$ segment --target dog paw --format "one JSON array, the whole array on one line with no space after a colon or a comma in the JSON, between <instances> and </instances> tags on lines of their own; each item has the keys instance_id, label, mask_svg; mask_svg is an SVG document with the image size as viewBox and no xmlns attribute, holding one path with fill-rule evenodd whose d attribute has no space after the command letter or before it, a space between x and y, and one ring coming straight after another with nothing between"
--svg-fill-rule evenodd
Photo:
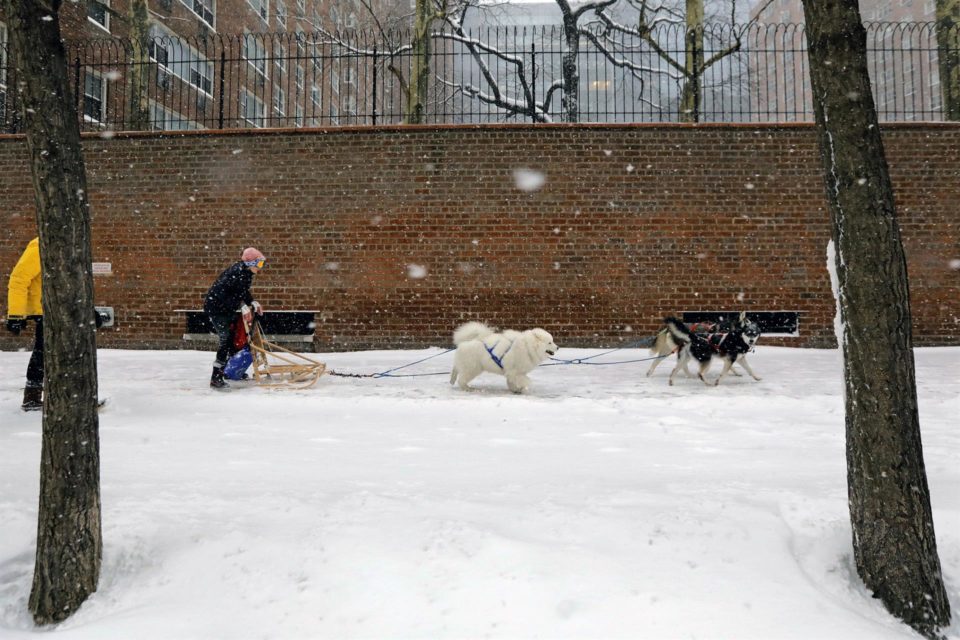
<instances>
[{"instance_id":1,"label":"dog paw","mask_svg":"<svg viewBox=\"0 0 960 640\"><path fill-rule=\"evenodd\" d=\"M753 379L756 381L761 381L762 379L762 378L757 376L753 376Z\"/></svg>"}]
</instances>

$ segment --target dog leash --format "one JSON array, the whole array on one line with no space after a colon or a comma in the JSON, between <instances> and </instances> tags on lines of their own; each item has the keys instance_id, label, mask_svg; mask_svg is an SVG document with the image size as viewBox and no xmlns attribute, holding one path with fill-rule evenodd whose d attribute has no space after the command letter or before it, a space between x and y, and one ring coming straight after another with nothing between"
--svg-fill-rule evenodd
<instances>
[{"instance_id":1,"label":"dog leash","mask_svg":"<svg viewBox=\"0 0 960 640\"><path fill-rule=\"evenodd\" d=\"M328 371L329 375L342 377L359 378L409 377L413 377L450 374L447 372L442 372L418 374L411 374L393 375L392 372L400 370L426 361L439 356L449 353L456 349L452 348L419 360L377 373L365 374L348 373L333 371Z\"/></svg>"}]
</instances>

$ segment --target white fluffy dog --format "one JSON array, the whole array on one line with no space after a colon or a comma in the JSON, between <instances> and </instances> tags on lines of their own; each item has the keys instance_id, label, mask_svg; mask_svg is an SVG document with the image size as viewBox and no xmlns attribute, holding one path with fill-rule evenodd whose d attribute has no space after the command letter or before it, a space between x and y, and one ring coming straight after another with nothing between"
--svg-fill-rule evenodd
<instances>
[{"instance_id":1,"label":"white fluffy dog","mask_svg":"<svg viewBox=\"0 0 960 640\"><path fill-rule=\"evenodd\" d=\"M461 389L467 390L469 382L485 371L506 376L508 388L515 393L521 393L529 386L529 380L526 375L548 357L555 354L558 348L550 334L541 328L530 329L521 332L509 330L499 333L480 322L468 322L457 328L453 336L453 341L456 346L454 365L449 384L459 383Z\"/></svg>"}]
</instances>

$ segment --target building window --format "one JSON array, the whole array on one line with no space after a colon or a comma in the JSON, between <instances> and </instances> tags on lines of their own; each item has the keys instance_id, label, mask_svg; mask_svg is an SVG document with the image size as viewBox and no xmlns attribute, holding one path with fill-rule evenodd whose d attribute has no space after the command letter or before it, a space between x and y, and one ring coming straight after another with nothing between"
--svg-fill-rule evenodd
<instances>
[{"instance_id":1,"label":"building window","mask_svg":"<svg viewBox=\"0 0 960 640\"><path fill-rule=\"evenodd\" d=\"M150 115L152 128L156 130L198 130L203 128L200 124L191 120L179 113L163 106L151 100L150 105Z\"/></svg>"},{"instance_id":2,"label":"building window","mask_svg":"<svg viewBox=\"0 0 960 640\"><path fill-rule=\"evenodd\" d=\"M286 6L283 0L276 0L275 5L275 16L278 27L282 29L286 28L287 13Z\"/></svg>"},{"instance_id":3,"label":"building window","mask_svg":"<svg viewBox=\"0 0 960 640\"><path fill-rule=\"evenodd\" d=\"M152 25L150 29L150 41L148 47L150 59L158 63L158 83L161 77L161 73L174 75L184 82L189 84L208 96L212 96L213 63L204 57L196 50L171 35L158 25Z\"/></svg>"},{"instance_id":4,"label":"building window","mask_svg":"<svg viewBox=\"0 0 960 640\"><path fill-rule=\"evenodd\" d=\"M240 94L240 114L242 119L247 123L253 126L259 128L264 126L265 112L265 104L253 94L246 90L242 90Z\"/></svg>"},{"instance_id":5,"label":"building window","mask_svg":"<svg viewBox=\"0 0 960 640\"><path fill-rule=\"evenodd\" d=\"M84 86L83 109L84 120L88 122L99 123L104 122L105 113L104 110L106 102L107 92L107 86L102 75L86 68L84 76Z\"/></svg>"},{"instance_id":6,"label":"building window","mask_svg":"<svg viewBox=\"0 0 960 640\"><path fill-rule=\"evenodd\" d=\"M322 112L321 94L320 90L318 86L314 84L311 89L312 115Z\"/></svg>"},{"instance_id":7,"label":"building window","mask_svg":"<svg viewBox=\"0 0 960 640\"><path fill-rule=\"evenodd\" d=\"M88 20L92 22L109 33L110 30L110 15L107 9L109 6L109 0L89 0L87 3L87 14Z\"/></svg>"},{"instance_id":8,"label":"building window","mask_svg":"<svg viewBox=\"0 0 960 640\"><path fill-rule=\"evenodd\" d=\"M273 94L273 109L276 116L281 117L285 115L285 97L283 89L275 86Z\"/></svg>"},{"instance_id":9,"label":"building window","mask_svg":"<svg viewBox=\"0 0 960 640\"><path fill-rule=\"evenodd\" d=\"M301 30L296 33L297 58L302 58L306 57L306 41L307 35Z\"/></svg>"},{"instance_id":10,"label":"building window","mask_svg":"<svg viewBox=\"0 0 960 640\"><path fill-rule=\"evenodd\" d=\"M355 117L357 110L357 102L356 97L352 94L350 94L345 96L342 100L343 104L343 114L349 116L354 115Z\"/></svg>"},{"instance_id":11,"label":"building window","mask_svg":"<svg viewBox=\"0 0 960 640\"><path fill-rule=\"evenodd\" d=\"M299 94L303 94L302 93L304 86L304 78L305 76L303 68L301 65L296 65L296 86Z\"/></svg>"},{"instance_id":12,"label":"building window","mask_svg":"<svg viewBox=\"0 0 960 640\"><path fill-rule=\"evenodd\" d=\"M214 28L215 12L215 0L181 0L182 3L208 25L211 29Z\"/></svg>"},{"instance_id":13,"label":"building window","mask_svg":"<svg viewBox=\"0 0 960 640\"><path fill-rule=\"evenodd\" d=\"M286 51L283 45L278 43L275 47L274 52L274 63L277 69L277 73L278 77L282 76L286 71Z\"/></svg>"},{"instance_id":14,"label":"building window","mask_svg":"<svg viewBox=\"0 0 960 640\"><path fill-rule=\"evenodd\" d=\"M266 48L264 43L259 36L248 32L244 34L244 56L247 60L261 75L266 76Z\"/></svg>"},{"instance_id":15,"label":"building window","mask_svg":"<svg viewBox=\"0 0 960 640\"><path fill-rule=\"evenodd\" d=\"M306 4L305 0L296 0L297 13L299 17L304 17L306 9Z\"/></svg>"},{"instance_id":16,"label":"building window","mask_svg":"<svg viewBox=\"0 0 960 640\"><path fill-rule=\"evenodd\" d=\"M6 105L7 87L6 82L7 60L7 44L8 42L6 25L0 21L0 123L5 122L6 112Z\"/></svg>"},{"instance_id":17,"label":"building window","mask_svg":"<svg viewBox=\"0 0 960 640\"><path fill-rule=\"evenodd\" d=\"M302 127L304 123L304 116L303 107L297 103L295 111L295 127Z\"/></svg>"},{"instance_id":18,"label":"building window","mask_svg":"<svg viewBox=\"0 0 960 640\"><path fill-rule=\"evenodd\" d=\"M252 8L256 11L259 16L264 22L268 22L268 0L248 0L248 2Z\"/></svg>"}]
</instances>

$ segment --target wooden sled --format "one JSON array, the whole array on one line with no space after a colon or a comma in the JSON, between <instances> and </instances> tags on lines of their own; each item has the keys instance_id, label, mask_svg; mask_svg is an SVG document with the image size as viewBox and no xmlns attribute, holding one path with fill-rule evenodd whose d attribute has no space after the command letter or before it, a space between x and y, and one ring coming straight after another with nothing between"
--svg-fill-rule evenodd
<instances>
[{"instance_id":1,"label":"wooden sled","mask_svg":"<svg viewBox=\"0 0 960 640\"><path fill-rule=\"evenodd\" d=\"M307 388L315 384L326 371L326 365L322 363L268 341L264 338L258 322L254 320L248 331L249 346L251 350L253 378L261 386L296 388Z\"/></svg>"}]
</instances>

